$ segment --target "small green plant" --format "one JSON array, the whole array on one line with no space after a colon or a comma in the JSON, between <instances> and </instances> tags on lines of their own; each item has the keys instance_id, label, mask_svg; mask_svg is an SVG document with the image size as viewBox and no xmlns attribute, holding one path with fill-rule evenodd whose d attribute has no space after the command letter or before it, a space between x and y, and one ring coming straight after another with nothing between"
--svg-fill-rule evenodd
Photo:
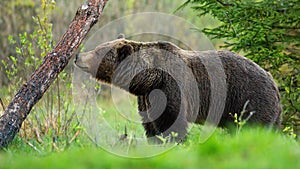
<instances>
[{"instance_id":1,"label":"small green plant","mask_svg":"<svg viewBox=\"0 0 300 169\"><path fill-rule=\"evenodd\" d=\"M178 133L174 132L171 132L168 136L164 137L161 135L154 136L157 138L162 142L162 145L166 145L166 144L174 142L175 144L175 140L178 136Z\"/></svg>"},{"instance_id":2,"label":"small green plant","mask_svg":"<svg viewBox=\"0 0 300 169\"><path fill-rule=\"evenodd\" d=\"M283 129L283 133L290 137L292 137L294 140L297 136L298 135L294 133L294 129L292 127L288 126Z\"/></svg>"},{"instance_id":3,"label":"small green plant","mask_svg":"<svg viewBox=\"0 0 300 169\"><path fill-rule=\"evenodd\" d=\"M234 123L235 123L237 128L236 133L236 134L240 134L241 130L243 127L255 112L253 111L249 112L249 114L246 118L242 117L244 116L246 112L246 108L249 102L249 100L247 100L243 107L243 109L240 114L239 117L237 113L233 114L235 115L230 114L232 115L234 119Z\"/></svg>"},{"instance_id":4,"label":"small green plant","mask_svg":"<svg viewBox=\"0 0 300 169\"><path fill-rule=\"evenodd\" d=\"M42 3L41 7L37 11L38 15L33 17L34 23L37 25L33 31L34 32L23 32L18 35L18 39L14 39L12 35L8 35L8 40L10 44L15 46L15 56L10 56L5 60L1 61L7 77L9 81L8 90L9 93L14 94L18 87L28 79L30 74L41 64L46 53L50 51L54 45L52 33L52 24L49 22L51 13L52 13L55 7L55 1L51 0L42 0L41 3ZM10 96L13 97L13 95Z\"/></svg>"}]
</instances>

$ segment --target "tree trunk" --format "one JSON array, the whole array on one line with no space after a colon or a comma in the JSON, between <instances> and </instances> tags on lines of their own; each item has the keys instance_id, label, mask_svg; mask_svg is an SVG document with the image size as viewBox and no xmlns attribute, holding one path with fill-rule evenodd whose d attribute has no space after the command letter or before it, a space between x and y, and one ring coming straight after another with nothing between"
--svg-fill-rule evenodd
<instances>
[{"instance_id":1,"label":"tree trunk","mask_svg":"<svg viewBox=\"0 0 300 169\"><path fill-rule=\"evenodd\" d=\"M5 147L10 143L11 143L15 136L21 128L22 123L30 112L33 106L41 99L43 95L56 78L61 71L65 68L72 55L76 50L79 46L84 38L91 28L98 20L108 0L88 0L88 2L79 7L74 18L66 32L53 50L46 55L43 62L35 72L31 76L31 77L19 90L12 101L7 107L4 113L0 118L0 147L1 149Z\"/></svg>"}]
</instances>

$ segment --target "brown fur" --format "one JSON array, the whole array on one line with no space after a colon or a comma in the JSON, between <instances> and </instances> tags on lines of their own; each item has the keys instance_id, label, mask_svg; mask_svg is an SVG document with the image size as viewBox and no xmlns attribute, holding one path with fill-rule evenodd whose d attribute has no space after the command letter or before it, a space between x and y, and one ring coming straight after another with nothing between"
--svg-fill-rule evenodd
<instances>
[{"instance_id":1,"label":"brown fur","mask_svg":"<svg viewBox=\"0 0 300 169\"><path fill-rule=\"evenodd\" d=\"M248 121L251 123L255 123L266 126L274 126L279 127L281 122L281 108L278 90L270 74L265 71L256 64L248 59L228 51L187 51L179 48L173 44L168 42L151 42L145 43L126 40L123 38L99 45L96 49L85 53L81 53L75 60L76 65L84 70L101 82L112 84L132 93L138 97L138 107L139 113L142 117L143 125L146 131L146 135L150 137L161 134L166 136L173 132L179 133L178 141L186 134L187 122L203 123L206 119L208 115L211 98L211 87L210 78L204 61L208 60L207 64L213 64L214 60L210 58L213 55L219 58L221 65L219 69L223 68L225 73L227 93L224 111L222 112L220 122L215 125L222 126L232 123L234 119L231 114L237 113L239 116L247 100L246 113L243 118L248 116L251 111L255 112ZM192 79L195 79L197 90L191 89ZM191 70L192 76L188 76L187 69L181 64L183 63ZM199 98L191 98L198 89L199 94ZM192 109L197 108L196 113Z\"/></svg>"}]
</instances>

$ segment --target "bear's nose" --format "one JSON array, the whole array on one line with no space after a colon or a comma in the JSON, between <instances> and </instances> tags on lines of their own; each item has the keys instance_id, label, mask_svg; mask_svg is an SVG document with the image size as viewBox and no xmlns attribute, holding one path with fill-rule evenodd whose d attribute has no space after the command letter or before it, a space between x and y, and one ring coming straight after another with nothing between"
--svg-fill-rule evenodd
<instances>
[{"instance_id":1,"label":"bear's nose","mask_svg":"<svg viewBox=\"0 0 300 169\"><path fill-rule=\"evenodd\" d=\"M79 57L79 56L78 52L75 56L75 58L74 62L76 63Z\"/></svg>"}]
</instances>

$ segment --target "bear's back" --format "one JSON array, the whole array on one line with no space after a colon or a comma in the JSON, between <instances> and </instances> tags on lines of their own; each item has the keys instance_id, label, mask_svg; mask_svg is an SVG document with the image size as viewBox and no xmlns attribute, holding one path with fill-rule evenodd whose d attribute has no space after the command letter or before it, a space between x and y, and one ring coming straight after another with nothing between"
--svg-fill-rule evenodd
<instances>
[{"instance_id":1,"label":"bear's back","mask_svg":"<svg viewBox=\"0 0 300 169\"><path fill-rule=\"evenodd\" d=\"M220 78L224 78L225 85L227 91L225 107L220 125L221 125L233 117L229 114L237 113L239 115L247 101L248 103L246 107L247 112L245 116L247 117L251 111L255 112L253 116L250 120L251 121L262 123L279 125L280 123L281 106L277 87L270 74L264 70L254 62L246 58L229 51L184 51L185 55L183 55L184 59L193 72L196 80L197 80L200 100L200 104L198 120L206 119L209 109L211 98L212 83L216 87L224 85L222 84L216 84L215 82L211 82L212 76Z\"/></svg>"}]
</instances>

